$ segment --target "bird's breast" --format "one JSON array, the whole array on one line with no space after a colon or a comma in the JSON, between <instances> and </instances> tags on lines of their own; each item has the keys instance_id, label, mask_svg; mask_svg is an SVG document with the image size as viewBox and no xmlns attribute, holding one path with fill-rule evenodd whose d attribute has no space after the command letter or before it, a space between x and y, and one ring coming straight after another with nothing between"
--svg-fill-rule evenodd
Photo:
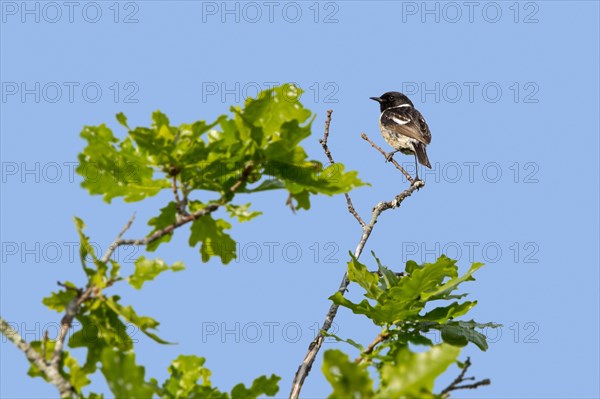
<instances>
[{"instance_id":1,"label":"bird's breast","mask_svg":"<svg viewBox=\"0 0 600 399\"><path fill-rule=\"evenodd\" d=\"M414 144L418 141L394 131L387 129L383 126L380 125L380 129L383 137L388 144L396 150L414 152Z\"/></svg>"}]
</instances>

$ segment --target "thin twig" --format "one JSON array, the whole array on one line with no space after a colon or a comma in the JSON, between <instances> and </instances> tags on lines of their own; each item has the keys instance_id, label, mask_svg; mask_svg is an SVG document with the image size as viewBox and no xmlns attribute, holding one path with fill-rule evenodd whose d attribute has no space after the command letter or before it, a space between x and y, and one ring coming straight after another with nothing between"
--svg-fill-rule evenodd
<instances>
[{"instance_id":1,"label":"thin twig","mask_svg":"<svg viewBox=\"0 0 600 399\"><path fill-rule=\"evenodd\" d=\"M443 390L440 394L440 396L448 398L451 391L466 389L475 389L481 386L490 385L491 383L490 379L484 379L471 384L467 384L461 385L460 384L466 381L470 381L475 380L475 377L465 377L468 370L472 364L469 357L468 357L461 371L458 376L454 379L450 385Z\"/></svg>"},{"instance_id":2,"label":"thin twig","mask_svg":"<svg viewBox=\"0 0 600 399\"><path fill-rule=\"evenodd\" d=\"M177 212L180 215L185 215L186 211L185 210L185 206L184 202L180 199L178 186L177 185L177 175L173 175L172 178L172 189L174 196L176 204Z\"/></svg>"},{"instance_id":3,"label":"thin twig","mask_svg":"<svg viewBox=\"0 0 600 399\"><path fill-rule=\"evenodd\" d=\"M329 149L327 144L328 140L331 120L331 118L333 111L332 109L328 109L327 112L324 129L324 133L323 138L319 140L319 142L322 146L326 156L332 165L335 163Z\"/></svg>"},{"instance_id":4,"label":"thin twig","mask_svg":"<svg viewBox=\"0 0 600 399\"><path fill-rule=\"evenodd\" d=\"M359 222L362 228L362 234L354 254L355 258L359 258L369 237L381 213L389 209L393 209L400 206L402 202L416 191L425 186L424 182L420 180L414 180L396 161L392 159L392 164L405 175L411 184L411 186L396 196L390 201L384 201L380 202L373 208L370 221L367 225L358 217L356 212L351 212ZM327 313L320 331L309 345L308 350L303 361L296 372L292 385L290 395L290 399L298 399L303 383L310 372L313 364L325 338L324 332L329 330L337 313L339 306L336 304L332 304ZM329 125L328 121L332 114L328 111L325 127L326 132L321 143L330 162L333 160L327 146L327 142L329 131ZM337 292L344 295L350 282L345 272ZM362 132L361 137L367 141L385 157L387 154L377 146ZM347 199L349 208L354 209L347 195Z\"/></svg>"},{"instance_id":5,"label":"thin twig","mask_svg":"<svg viewBox=\"0 0 600 399\"><path fill-rule=\"evenodd\" d=\"M220 204L215 203L208 205L204 208L181 218L174 223L150 235L140 239L119 239L116 246L127 245L147 245L161 238L166 235L172 233L177 228L200 217L213 212L219 208Z\"/></svg>"},{"instance_id":6,"label":"thin twig","mask_svg":"<svg viewBox=\"0 0 600 399\"><path fill-rule=\"evenodd\" d=\"M414 179L412 177L395 159L391 158L389 161L401 172L402 172L409 182L412 184L414 183ZM377 150L388 160L388 154L371 140L369 138L365 133L361 133L361 137L366 141L369 142L370 145Z\"/></svg>"},{"instance_id":7,"label":"thin twig","mask_svg":"<svg viewBox=\"0 0 600 399\"><path fill-rule=\"evenodd\" d=\"M70 383L60 373L58 369L46 363L46 362L42 355L29 345L16 330L15 330L0 316L0 332L20 350L25 354L26 358L40 370L47 378L49 382L57 387L61 398L67 398L73 396L73 389Z\"/></svg>"},{"instance_id":8,"label":"thin twig","mask_svg":"<svg viewBox=\"0 0 600 399\"><path fill-rule=\"evenodd\" d=\"M254 164L252 163L248 163L243 170L240 179L230 188L230 192L234 193L238 190L240 186L247 182L248 178L250 174L254 168Z\"/></svg>"},{"instance_id":9,"label":"thin twig","mask_svg":"<svg viewBox=\"0 0 600 399\"><path fill-rule=\"evenodd\" d=\"M113 242L108 248L106 252L100 260L104 263L108 262L108 261L118 246L123 245L122 243L121 245L122 237L129 228L130 228L133 223L136 215L135 212L126 224L119 233L116 238Z\"/></svg>"},{"instance_id":10,"label":"thin twig","mask_svg":"<svg viewBox=\"0 0 600 399\"><path fill-rule=\"evenodd\" d=\"M46 350L48 338L48 330L46 329L43 336L41 348L42 356L45 362L47 350L46 352Z\"/></svg>"},{"instance_id":11,"label":"thin twig","mask_svg":"<svg viewBox=\"0 0 600 399\"><path fill-rule=\"evenodd\" d=\"M365 355L371 354L377 345L382 342L388 339L390 335L388 331L382 331L361 354L360 356L355 359L356 364L357 363L361 362L364 358Z\"/></svg>"},{"instance_id":12,"label":"thin twig","mask_svg":"<svg viewBox=\"0 0 600 399\"><path fill-rule=\"evenodd\" d=\"M323 138L318 141L322 146L326 156L332 165L336 163L335 162L328 147L328 140L332 114L333 110L329 109L331 110L327 110L327 114L324 127L324 133ZM348 193L344 193L347 203L348 210L355 218L362 227L364 227L365 223L355 209Z\"/></svg>"}]
</instances>

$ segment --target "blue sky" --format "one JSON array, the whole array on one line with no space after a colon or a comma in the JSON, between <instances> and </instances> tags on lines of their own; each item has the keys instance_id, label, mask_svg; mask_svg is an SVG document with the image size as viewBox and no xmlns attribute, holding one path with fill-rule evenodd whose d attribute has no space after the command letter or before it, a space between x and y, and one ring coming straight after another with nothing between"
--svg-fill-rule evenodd
<instances>
[{"instance_id":1,"label":"blue sky","mask_svg":"<svg viewBox=\"0 0 600 399\"><path fill-rule=\"evenodd\" d=\"M122 134L113 116L122 110L132 125L149 125L151 111L162 109L174 124L218 117L233 104L275 83L295 82L305 90L302 102L317 114L312 136L304 144L311 158L326 161L317 141L327 109L334 108L330 145L334 157L373 185L351 193L358 211L365 217L376 202L389 199L406 187L404 179L359 137L362 131L383 145L377 126L378 106L368 98L393 89L407 93L426 118L434 136L427 152L434 169L420 172L428 184L396 210L383 214L364 252L375 250L385 264L400 269L406 260L431 261L443 251L457 259L464 271L474 260L488 263L467 290L480 303L474 310L475 319L503 323L502 329L490 333L490 349L485 353L467 347L460 357L472 356L474 375L492 379L492 386L460 393L460 397L529 398L598 398L599 348L599 136L599 5L595 1L479 2L226 2L164 1L47 3L2 1L1 49L2 265L0 271L1 313L29 340L40 339L44 329L55 332L61 316L46 309L40 302L61 280L84 281L73 247L77 241L72 216L84 218L92 241L104 249L134 211L139 216L128 236L141 237L148 231L145 222L170 200L167 192L142 203L126 204L117 199L110 206L81 189L73 168L84 143L78 136L82 126L106 123ZM139 312L160 320L160 335L179 345L159 346L136 333L138 362L146 366L147 375L164 380L169 362L181 353L205 356L215 384L225 390L260 375L275 373L283 377L279 397L287 396L293 375L328 308L327 297L337 289L349 252L359 240L360 228L346 210L344 197L316 198L310 212L290 213L283 193L266 193L251 200L264 215L245 225L234 224L232 235L240 243L241 257L227 266L201 263L197 250L187 247L186 234L179 234L156 254L169 261L183 260L187 271L163 275L139 292L125 286L114 289ZM2 339L0 393L3 398L56 397L54 387L26 376L27 362L21 352ZM334 323L338 335L369 343L378 332L354 314L342 310ZM330 393L318 361L305 385L302 397L319 398ZM117 255L126 268L143 251L125 249ZM397 159L412 168L412 157L397 155ZM99 382L91 388L108 392Z\"/></svg>"}]
</instances>

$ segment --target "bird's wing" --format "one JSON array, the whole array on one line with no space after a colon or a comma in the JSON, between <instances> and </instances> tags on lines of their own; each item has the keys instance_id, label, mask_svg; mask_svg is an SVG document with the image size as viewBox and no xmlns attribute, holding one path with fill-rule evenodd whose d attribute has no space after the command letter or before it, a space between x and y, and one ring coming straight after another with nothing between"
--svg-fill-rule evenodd
<instances>
[{"instance_id":1,"label":"bird's wing","mask_svg":"<svg viewBox=\"0 0 600 399\"><path fill-rule=\"evenodd\" d=\"M423 142L428 145L431 141L431 133L427 124L424 118L418 110L414 109L413 110L414 115L415 113L417 124L424 140Z\"/></svg>"},{"instance_id":2,"label":"bird's wing","mask_svg":"<svg viewBox=\"0 0 600 399\"><path fill-rule=\"evenodd\" d=\"M381 116L380 122L389 130L395 131L399 134L412 138L424 144L429 144L431 140L431 135L428 127L422 115L415 109L411 107L397 107L395 108L389 108L384 111Z\"/></svg>"}]
</instances>

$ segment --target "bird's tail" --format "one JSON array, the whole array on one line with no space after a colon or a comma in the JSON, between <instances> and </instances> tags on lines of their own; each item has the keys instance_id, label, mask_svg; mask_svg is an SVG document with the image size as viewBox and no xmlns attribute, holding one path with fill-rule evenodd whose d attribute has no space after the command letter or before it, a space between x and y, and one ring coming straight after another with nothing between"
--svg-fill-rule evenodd
<instances>
[{"instance_id":1,"label":"bird's tail","mask_svg":"<svg viewBox=\"0 0 600 399\"><path fill-rule=\"evenodd\" d=\"M425 145L421 143L418 143L414 146L417 157L419 163L425 166L430 169L431 169L431 165L428 159L428 157L426 151Z\"/></svg>"}]
</instances>

